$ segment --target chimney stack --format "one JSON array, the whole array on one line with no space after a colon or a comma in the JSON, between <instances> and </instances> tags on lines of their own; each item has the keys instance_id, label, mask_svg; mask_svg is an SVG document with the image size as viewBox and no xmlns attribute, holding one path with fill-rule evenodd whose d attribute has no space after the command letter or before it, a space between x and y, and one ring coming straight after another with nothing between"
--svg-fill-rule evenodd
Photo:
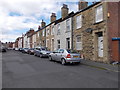
<instances>
[{"instance_id":1,"label":"chimney stack","mask_svg":"<svg viewBox=\"0 0 120 90\"><path fill-rule=\"evenodd\" d=\"M78 5L78 10L81 10L87 7L88 6L88 2L87 2L83 0L79 0Z\"/></svg>"},{"instance_id":2,"label":"chimney stack","mask_svg":"<svg viewBox=\"0 0 120 90\"><path fill-rule=\"evenodd\" d=\"M42 19L41 26L42 28L46 26L46 24Z\"/></svg>"},{"instance_id":3,"label":"chimney stack","mask_svg":"<svg viewBox=\"0 0 120 90\"><path fill-rule=\"evenodd\" d=\"M41 28L39 24L38 29L39 31Z\"/></svg>"},{"instance_id":4,"label":"chimney stack","mask_svg":"<svg viewBox=\"0 0 120 90\"><path fill-rule=\"evenodd\" d=\"M69 9L67 5L65 4L63 4L63 8L62 6L61 11L62 19L66 17L68 14Z\"/></svg>"},{"instance_id":5,"label":"chimney stack","mask_svg":"<svg viewBox=\"0 0 120 90\"><path fill-rule=\"evenodd\" d=\"M52 13L51 18L51 22L54 22L56 19L56 14L54 13Z\"/></svg>"}]
</instances>

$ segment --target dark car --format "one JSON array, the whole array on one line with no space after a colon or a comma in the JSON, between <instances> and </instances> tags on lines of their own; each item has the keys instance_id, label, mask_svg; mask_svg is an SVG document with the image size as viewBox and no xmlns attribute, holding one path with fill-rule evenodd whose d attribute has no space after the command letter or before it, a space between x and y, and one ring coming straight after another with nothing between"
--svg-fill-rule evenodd
<instances>
[{"instance_id":1,"label":"dark car","mask_svg":"<svg viewBox=\"0 0 120 90\"><path fill-rule=\"evenodd\" d=\"M49 57L49 54L52 53L45 48L36 48L34 51L34 55L37 56L42 57L40 58L45 57Z\"/></svg>"},{"instance_id":2,"label":"dark car","mask_svg":"<svg viewBox=\"0 0 120 90\"><path fill-rule=\"evenodd\" d=\"M2 48L2 52L6 52L8 50L6 48Z\"/></svg>"},{"instance_id":3,"label":"dark car","mask_svg":"<svg viewBox=\"0 0 120 90\"><path fill-rule=\"evenodd\" d=\"M27 53L28 52L28 48L23 48L22 53Z\"/></svg>"},{"instance_id":4,"label":"dark car","mask_svg":"<svg viewBox=\"0 0 120 90\"><path fill-rule=\"evenodd\" d=\"M27 51L28 54L33 55L34 53L34 48L32 48L28 49L28 53Z\"/></svg>"},{"instance_id":5,"label":"dark car","mask_svg":"<svg viewBox=\"0 0 120 90\"><path fill-rule=\"evenodd\" d=\"M22 52L23 50L23 48L19 48L19 51Z\"/></svg>"},{"instance_id":6,"label":"dark car","mask_svg":"<svg viewBox=\"0 0 120 90\"><path fill-rule=\"evenodd\" d=\"M0 48L0 52L6 52L7 50L5 47L1 46Z\"/></svg>"}]
</instances>

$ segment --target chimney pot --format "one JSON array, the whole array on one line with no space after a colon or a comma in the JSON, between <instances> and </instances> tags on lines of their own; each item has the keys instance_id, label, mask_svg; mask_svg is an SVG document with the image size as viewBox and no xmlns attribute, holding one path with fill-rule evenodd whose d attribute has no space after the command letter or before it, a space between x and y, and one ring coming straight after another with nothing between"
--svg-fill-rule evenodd
<instances>
[{"instance_id":1,"label":"chimney pot","mask_svg":"<svg viewBox=\"0 0 120 90\"><path fill-rule=\"evenodd\" d=\"M41 26L42 28L45 27L46 24L43 20L42 18Z\"/></svg>"},{"instance_id":2,"label":"chimney pot","mask_svg":"<svg viewBox=\"0 0 120 90\"><path fill-rule=\"evenodd\" d=\"M67 15L68 17L68 13L69 9L67 5L65 4L63 4L63 8L62 6L61 11L62 19L66 17Z\"/></svg>"},{"instance_id":3,"label":"chimney pot","mask_svg":"<svg viewBox=\"0 0 120 90\"><path fill-rule=\"evenodd\" d=\"M79 0L78 5L78 10L81 10L87 7L88 6L88 2L87 2L84 0Z\"/></svg>"},{"instance_id":4,"label":"chimney pot","mask_svg":"<svg viewBox=\"0 0 120 90\"><path fill-rule=\"evenodd\" d=\"M51 22L54 22L56 19L56 15L57 14L53 13L51 15Z\"/></svg>"}]
</instances>

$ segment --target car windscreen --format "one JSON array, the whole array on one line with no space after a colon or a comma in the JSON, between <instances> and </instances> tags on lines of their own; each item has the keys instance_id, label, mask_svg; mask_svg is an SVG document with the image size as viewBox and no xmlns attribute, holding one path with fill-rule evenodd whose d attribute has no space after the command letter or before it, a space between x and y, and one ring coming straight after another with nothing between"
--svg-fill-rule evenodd
<instances>
[{"instance_id":1,"label":"car windscreen","mask_svg":"<svg viewBox=\"0 0 120 90\"><path fill-rule=\"evenodd\" d=\"M41 50L47 50L45 48L41 48Z\"/></svg>"},{"instance_id":2,"label":"car windscreen","mask_svg":"<svg viewBox=\"0 0 120 90\"><path fill-rule=\"evenodd\" d=\"M68 53L79 53L77 51L73 50L67 50Z\"/></svg>"}]
</instances>

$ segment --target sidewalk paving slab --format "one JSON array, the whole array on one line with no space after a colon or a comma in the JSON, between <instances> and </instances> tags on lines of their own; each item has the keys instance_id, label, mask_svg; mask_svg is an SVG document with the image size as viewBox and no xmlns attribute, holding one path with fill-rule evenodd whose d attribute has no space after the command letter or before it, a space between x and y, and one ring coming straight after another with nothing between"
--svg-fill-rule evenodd
<instances>
[{"instance_id":1,"label":"sidewalk paving slab","mask_svg":"<svg viewBox=\"0 0 120 90\"><path fill-rule=\"evenodd\" d=\"M82 59L81 62L81 64L87 65L93 67L100 68L101 69L108 70L116 72L120 72L119 65L106 64L106 63L97 62L89 60L86 60Z\"/></svg>"}]
</instances>

